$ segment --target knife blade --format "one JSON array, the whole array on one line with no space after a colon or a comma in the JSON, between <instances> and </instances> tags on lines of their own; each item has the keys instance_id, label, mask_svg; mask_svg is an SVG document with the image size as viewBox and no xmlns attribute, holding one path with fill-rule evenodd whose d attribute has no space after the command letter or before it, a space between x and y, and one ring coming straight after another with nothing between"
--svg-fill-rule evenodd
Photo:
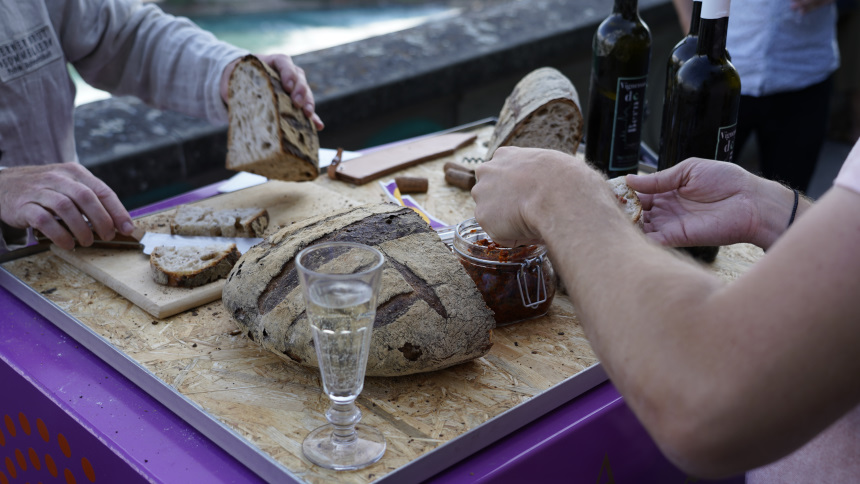
<instances>
[{"instance_id":1,"label":"knife blade","mask_svg":"<svg viewBox=\"0 0 860 484\"><path fill-rule=\"evenodd\" d=\"M142 247L143 253L149 255L156 246L171 246L175 247L190 246L203 246L217 244L233 243L236 244L237 250L242 254L255 245L262 242L262 238L223 237L217 236L197 236L175 235L168 234L147 232L141 238L138 244Z\"/></svg>"}]
</instances>

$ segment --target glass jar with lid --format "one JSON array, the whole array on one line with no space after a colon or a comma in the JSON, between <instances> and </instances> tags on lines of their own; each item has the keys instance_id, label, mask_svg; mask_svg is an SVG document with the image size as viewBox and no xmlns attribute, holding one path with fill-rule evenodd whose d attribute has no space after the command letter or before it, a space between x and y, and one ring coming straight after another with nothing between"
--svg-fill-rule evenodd
<instances>
[{"instance_id":1,"label":"glass jar with lid","mask_svg":"<svg viewBox=\"0 0 860 484\"><path fill-rule=\"evenodd\" d=\"M466 270L477 286L489 308L494 311L497 327L545 315L548 311L556 291L554 271L546 253L546 247L542 245L532 245L513 248L502 247L492 241L475 219L471 218L460 223L456 228L453 241L453 250Z\"/></svg>"}]
</instances>

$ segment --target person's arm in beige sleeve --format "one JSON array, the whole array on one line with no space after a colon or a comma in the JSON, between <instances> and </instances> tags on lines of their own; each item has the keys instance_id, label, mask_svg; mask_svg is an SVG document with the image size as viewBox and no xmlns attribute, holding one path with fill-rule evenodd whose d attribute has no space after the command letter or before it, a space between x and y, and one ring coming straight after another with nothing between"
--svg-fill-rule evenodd
<instances>
[{"instance_id":1,"label":"person's arm in beige sleeve","mask_svg":"<svg viewBox=\"0 0 860 484\"><path fill-rule=\"evenodd\" d=\"M478 221L496 241L506 245L543 240L572 300L590 342L611 379L666 456L687 473L702 477L727 476L777 460L801 446L860 402L860 388L856 384L860 361L856 356L860 335L855 326L860 312L860 250L860 194L836 187L803 213L750 270L732 283L723 283L715 274L650 240L623 216L602 177L581 159L545 150L503 148L476 170L478 182L473 189ZM791 203L786 211L771 216L781 218L790 213Z\"/></svg>"}]
</instances>

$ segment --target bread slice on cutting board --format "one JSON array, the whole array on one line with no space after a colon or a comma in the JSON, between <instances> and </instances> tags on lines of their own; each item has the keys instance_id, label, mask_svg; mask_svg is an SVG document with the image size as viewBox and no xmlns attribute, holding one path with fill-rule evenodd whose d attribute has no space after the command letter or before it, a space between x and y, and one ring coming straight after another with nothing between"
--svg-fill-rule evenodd
<instances>
[{"instance_id":1,"label":"bread slice on cutting board","mask_svg":"<svg viewBox=\"0 0 860 484\"><path fill-rule=\"evenodd\" d=\"M279 74L271 67L252 55L248 55L240 60L231 75L228 87L228 108L229 118L226 169L250 172L270 178L285 181L306 181L315 179L319 174L319 140L315 125L300 108L295 107L282 86Z\"/></svg>"},{"instance_id":2,"label":"bread slice on cutting board","mask_svg":"<svg viewBox=\"0 0 860 484\"><path fill-rule=\"evenodd\" d=\"M502 146L530 147L551 149L571 154L576 153L582 138L583 118L578 93L569 79L556 69L548 67L544 67L531 72L518 83L505 101L495 128L488 144L488 150L484 160L490 160L496 149Z\"/></svg>"},{"instance_id":3,"label":"bread slice on cutting board","mask_svg":"<svg viewBox=\"0 0 860 484\"><path fill-rule=\"evenodd\" d=\"M191 246L174 247L164 246L155 247L150 257L150 270L154 281L159 284L175 287L197 287L217 280L226 277L240 257L236 245L231 243L199 247Z\"/></svg>"},{"instance_id":4,"label":"bread slice on cutting board","mask_svg":"<svg viewBox=\"0 0 860 484\"><path fill-rule=\"evenodd\" d=\"M262 237L269 223L269 215L266 209L258 208L216 209L201 206L189 205L182 205L177 208L170 221L170 234L179 235L235 237Z\"/></svg>"}]
</instances>

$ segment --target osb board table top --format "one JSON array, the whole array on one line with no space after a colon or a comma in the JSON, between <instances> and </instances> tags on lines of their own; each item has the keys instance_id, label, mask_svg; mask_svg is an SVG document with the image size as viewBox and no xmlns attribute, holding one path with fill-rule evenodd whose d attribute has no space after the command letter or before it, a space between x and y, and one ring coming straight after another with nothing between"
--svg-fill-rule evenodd
<instances>
[{"instance_id":1,"label":"osb board table top","mask_svg":"<svg viewBox=\"0 0 860 484\"><path fill-rule=\"evenodd\" d=\"M564 295L557 295L546 317L495 329L490 354L471 362L435 372L395 378L367 378L358 402L365 422L383 431L388 447L380 462L359 471L333 472L314 466L303 458L300 444L308 432L325 423L324 412L330 403L322 391L318 371L286 362L240 334L239 329L219 300L165 319L156 319L94 279L48 252L5 263L3 267L120 351L174 391L193 402L249 444L287 469L297 479L311 483L331 482L368 483L384 478L437 448L507 413L597 364L570 302ZM430 192L413 196L432 215L452 224L470 217L475 206L467 192L445 184L442 167L446 161L461 161L464 156L482 156L489 129L482 128L477 144L444 158L406 169L402 174L428 177ZM712 269L728 280L745 271L762 254L759 249L746 245L724 247ZM356 187L320 177L318 184L359 202L375 202L387 199L376 181ZM148 216L143 222L157 227L165 213Z\"/></svg>"}]
</instances>

